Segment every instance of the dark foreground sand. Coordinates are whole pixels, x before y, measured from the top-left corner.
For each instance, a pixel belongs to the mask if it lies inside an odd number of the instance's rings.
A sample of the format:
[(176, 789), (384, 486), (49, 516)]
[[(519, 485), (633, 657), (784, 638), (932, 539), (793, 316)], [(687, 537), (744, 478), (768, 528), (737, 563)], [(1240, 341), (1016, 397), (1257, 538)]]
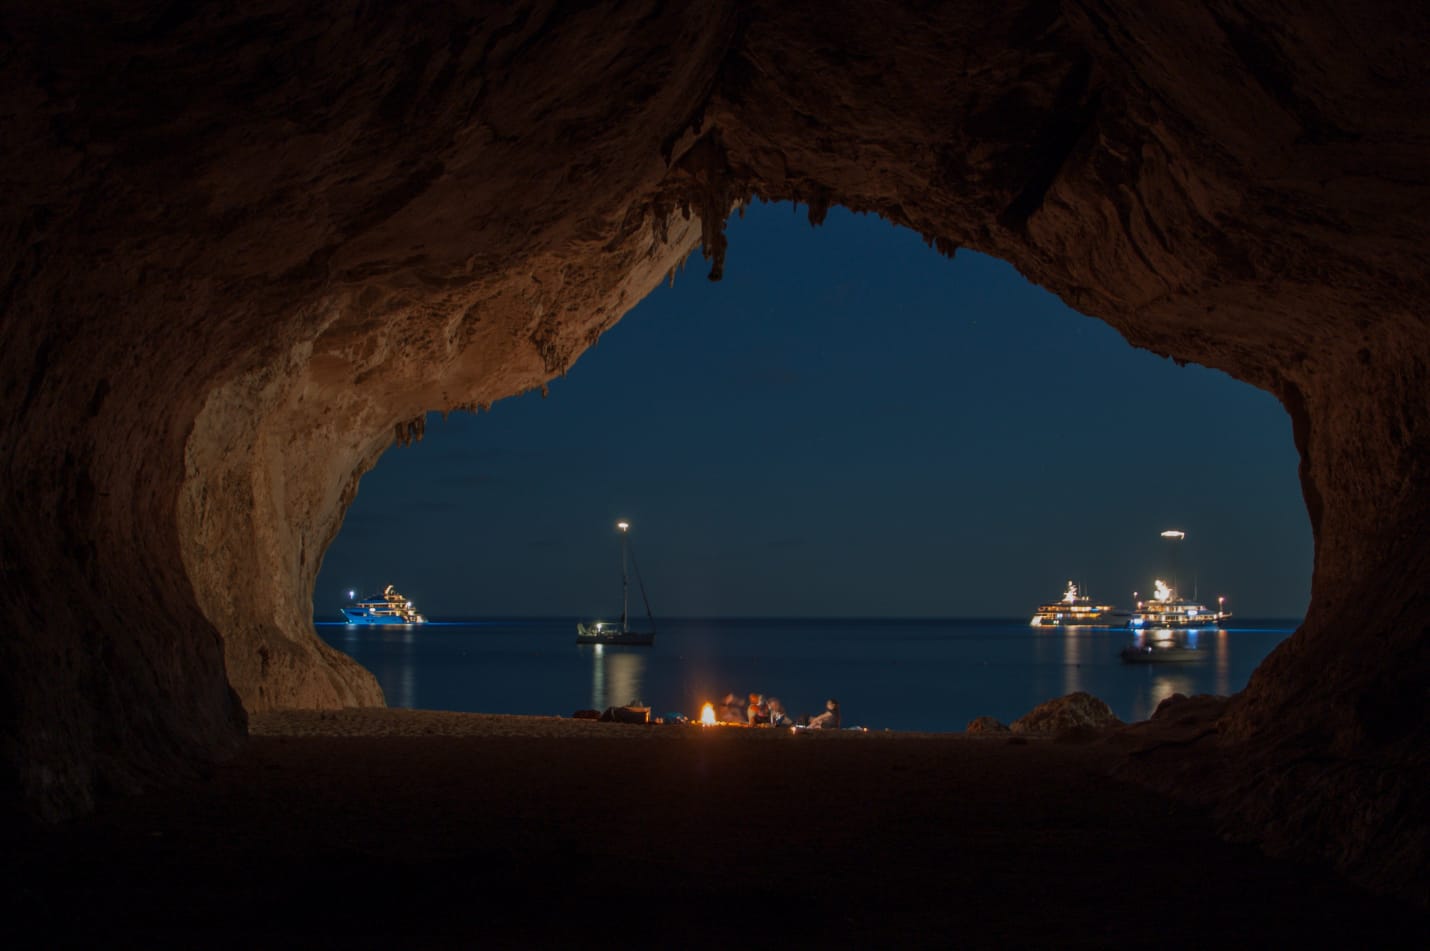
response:
[(1217, 838), (1202, 814), (1107, 776), (1126, 750), (1109, 743), (907, 734), (792, 735), (783, 731), (616, 725), (558, 719), (374, 710), (255, 716), (247, 748), (205, 780), (111, 803), (86, 821), (8, 831), (4, 918), (9, 946), (798, 948), (803, 947), (1263, 947), (1427, 947), (1426, 914), (1394, 901), (1367, 896), (1322, 870), (1286, 865)]

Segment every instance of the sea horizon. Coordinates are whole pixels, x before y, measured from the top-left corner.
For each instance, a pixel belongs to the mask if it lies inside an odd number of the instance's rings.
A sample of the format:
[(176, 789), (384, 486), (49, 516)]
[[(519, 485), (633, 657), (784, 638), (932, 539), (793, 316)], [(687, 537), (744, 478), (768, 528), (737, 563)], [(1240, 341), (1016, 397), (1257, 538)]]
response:
[[(1030, 611), (1017, 614), (923, 615), (829, 615), (777, 614), (693, 614), (661, 615), (656, 620), (657, 628), (663, 622), (718, 621), (745, 621), (876, 622), (883, 621), (934, 622), (943, 621), (966, 622), (1005, 622), (1032, 618)], [(486, 622), (527, 621), (585, 621), (596, 617), (607, 618), (619, 615), (607, 614), (513, 614), (459, 614), (428, 616), (423, 624), (478, 624)], [(1246, 621), (1301, 625), (1305, 616), (1245, 615)], [(313, 623), (318, 626), (348, 626), (349, 622), (315, 616)], [(1233, 614), (1231, 628), (1241, 628), (1236, 622), (1240, 615)], [(644, 616), (631, 612), (631, 621), (644, 620)], [(1118, 626), (1103, 625), (1113, 629)]]

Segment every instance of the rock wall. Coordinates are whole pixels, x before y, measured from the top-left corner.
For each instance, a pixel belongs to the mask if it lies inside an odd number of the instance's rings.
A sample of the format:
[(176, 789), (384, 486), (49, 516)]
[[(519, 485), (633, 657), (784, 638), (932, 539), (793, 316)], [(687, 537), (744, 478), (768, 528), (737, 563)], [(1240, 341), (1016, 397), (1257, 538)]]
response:
[(1427, 487), (1427, 199), (1430, 13), (1398, 3), (1312, 4), (1261, 16), (1231, 2), (942, 4), (774, 3), (441, 4), (429, 8), (301, 10), (276, 2), (176, 6), (155, 1), (73, 18), (38, 8), (0, 12), (3, 203), (0, 209), (4, 472), (0, 509), (7, 637), (0, 642), (4, 795), (49, 815), (84, 809), (98, 791), (136, 788), (219, 755), (243, 735), (244, 710), (381, 703), (374, 679), (315, 638), (309, 622), (313, 577), (361, 475), (390, 443), (418, 437), (424, 411), (475, 407), (544, 385), (698, 245), (720, 273), (723, 219), (735, 203), (758, 198), (802, 201), (816, 223), (834, 202), (914, 228), (945, 254), (964, 246), (1005, 258), (1078, 309), (1108, 321), (1137, 347), (1218, 368), (1278, 395), (1293, 421), (1317, 549), (1312, 604), (1305, 626), (1264, 664), (1222, 721), (1222, 732), (1277, 770), (1312, 755), (1355, 766), (1298, 794), (1245, 782), (1228, 810), (1312, 831), (1286, 837), (1367, 877), (1368, 843), (1405, 823), (1405, 797), (1376, 795), (1350, 834), (1325, 821), (1373, 774), (1406, 784), (1425, 772), (1430, 494)]

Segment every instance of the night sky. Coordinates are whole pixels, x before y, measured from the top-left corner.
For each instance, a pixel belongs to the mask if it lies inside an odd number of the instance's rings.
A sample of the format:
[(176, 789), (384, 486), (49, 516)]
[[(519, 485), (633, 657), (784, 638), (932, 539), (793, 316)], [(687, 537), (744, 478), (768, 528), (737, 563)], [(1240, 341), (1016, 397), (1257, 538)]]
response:
[[(952, 261), (880, 219), (834, 210), (819, 229), (784, 204), (755, 206), (731, 220), (725, 276), (714, 283), (697, 251), (673, 285), (657, 288), (548, 389), (497, 403), (489, 413), (430, 417), (423, 442), (389, 450), (367, 476), (318, 574), (315, 617), (332, 620), (350, 588), (366, 594), (392, 582), (430, 617), (608, 615), (619, 610), (619, 518), (630, 519), (632, 547), (657, 616), (1026, 616), (1075, 578), (1089, 593), (1125, 606), (1175, 568), (1185, 593), (1211, 603), (1220, 594), (1239, 616), (1301, 617), (1309, 598), (1312, 545), (1288, 417), (1273, 397), (1217, 372), (1132, 349), (1111, 327), (1072, 311), (1003, 262), (962, 250)], [(1158, 533), (1171, 527), (1188, 533), (1177, 552)]]

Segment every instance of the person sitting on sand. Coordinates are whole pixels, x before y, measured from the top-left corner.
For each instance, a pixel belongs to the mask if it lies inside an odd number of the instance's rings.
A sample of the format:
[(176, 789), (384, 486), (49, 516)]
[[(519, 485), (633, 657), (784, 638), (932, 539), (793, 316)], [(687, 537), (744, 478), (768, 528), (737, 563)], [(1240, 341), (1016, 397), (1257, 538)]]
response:
[(721, 704), (719, 718), (721, 722), (732, 723), (746, 723), (746, 710), (740, 703), (735, 694), (728, 692)]
[(809, 729), (840, 729), (840, 715), (838, 701), (830, 698), (826, 703), (826, 708), (824, 712), (810, 719), (808, 725)]
[(769, 717), (769, 722), (772, 727), (783, 728), (792, 726), (794, 721), (783, 708), (781, 701), (777, 698), (771, 697), (767, 702)]
[(769, 722), (768, 710), (761, 694), (751, 693), (748, 698), (748, 704), (746, 709), (747, 723), (751, 726)]

